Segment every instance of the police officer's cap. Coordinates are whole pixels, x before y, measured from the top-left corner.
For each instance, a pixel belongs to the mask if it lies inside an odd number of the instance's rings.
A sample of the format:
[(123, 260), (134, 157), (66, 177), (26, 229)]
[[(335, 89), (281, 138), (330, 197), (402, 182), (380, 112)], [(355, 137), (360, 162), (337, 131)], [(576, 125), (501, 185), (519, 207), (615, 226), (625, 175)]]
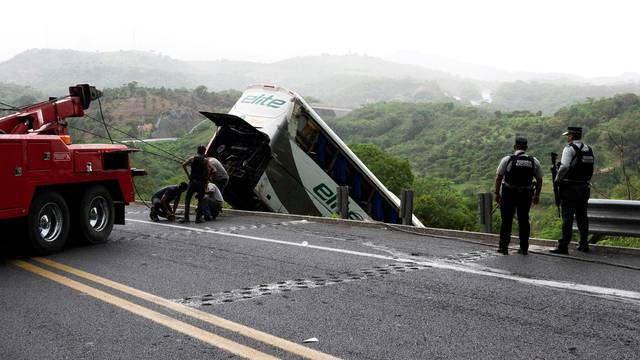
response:
[(518, 145), (520, 145), (527, 146), (527, 142), (528, 142), (526, 137), (520, 136), (516, 136), (515, 140), (515, 144)]
[(566, 129), (568, 130), (561, 135), (576, 134), (581, 135), (582, 133), (582, 127), (574, 127), (570, 126)]

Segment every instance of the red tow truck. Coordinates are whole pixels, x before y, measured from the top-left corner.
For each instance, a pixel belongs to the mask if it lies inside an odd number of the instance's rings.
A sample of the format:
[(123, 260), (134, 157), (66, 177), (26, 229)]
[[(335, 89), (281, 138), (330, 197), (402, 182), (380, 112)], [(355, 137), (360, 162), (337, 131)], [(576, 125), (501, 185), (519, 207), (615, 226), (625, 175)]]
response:
[(67, 118), (84, 116), (84, 112), (102, 93), (92, 86), (81, 84), (69, 88), (69, 96), (22, 107), (13, 114), (0, 118), (0, 227), (11, 226), (12, 229), (0, 229), (0, 240), (11, 230), (19, 229), (18, 236), (27, 239), (30, 246), (37, 254), (47, 254), (60, 250), (71, 236), (93, 244), (106, 241), (112, 230), (114, 224), (124, 224), (124, 207), (134, 200), (133, 176), (146, 174), (143, 170), (130, 168), (129, 154), (134, 150), (122, 145), (104, 144), (73, 144), (67, 130)]

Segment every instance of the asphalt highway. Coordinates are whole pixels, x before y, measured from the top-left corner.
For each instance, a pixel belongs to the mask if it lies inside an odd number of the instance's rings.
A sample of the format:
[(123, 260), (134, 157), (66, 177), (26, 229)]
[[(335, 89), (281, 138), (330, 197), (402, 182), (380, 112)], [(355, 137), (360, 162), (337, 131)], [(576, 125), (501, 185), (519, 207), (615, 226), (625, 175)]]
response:
[(261, 215), (224, 213), (214, 221), (202, 224), (152, 223), (144, 206), (128, 206), (127, 225), (115, 227), (108, 243), (90, 246), (70, 246), (60, 253), (43, 258), (30, 258), (9, 247), (4, 247), (0, 263), (0, 359), (222, 359), (233, 358), (334, 359), (640, 359), (640, 257), (589, 253), (580, 260), (537, 253), (498, 255), (494, 247), (458, 240), (412, 234), (382, 227), (362, 227)]

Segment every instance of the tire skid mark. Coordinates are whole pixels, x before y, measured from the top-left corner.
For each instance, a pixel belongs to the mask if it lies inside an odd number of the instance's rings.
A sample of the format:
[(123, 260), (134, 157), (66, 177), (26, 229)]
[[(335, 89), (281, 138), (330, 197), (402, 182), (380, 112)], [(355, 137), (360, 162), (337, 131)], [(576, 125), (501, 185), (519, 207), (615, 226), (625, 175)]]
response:
[(270, 295), (283, 294), (290, 292), (364, 280), (426, 269), (430, 266), (408, 263), (394, 263), (390, 264), (360, 269), (355, 271), (339, 272), (328, 272), (321, 276), (312, 276), (308, 278), (299, 278), (274, 282), (270, 283), (265, 283), (254, 286), (231, 290), (194, 296), (185, 297), (180, 299), (172, 299), (174, 302), (189, 306), (196, 307), (208, 306), (255, 299)]

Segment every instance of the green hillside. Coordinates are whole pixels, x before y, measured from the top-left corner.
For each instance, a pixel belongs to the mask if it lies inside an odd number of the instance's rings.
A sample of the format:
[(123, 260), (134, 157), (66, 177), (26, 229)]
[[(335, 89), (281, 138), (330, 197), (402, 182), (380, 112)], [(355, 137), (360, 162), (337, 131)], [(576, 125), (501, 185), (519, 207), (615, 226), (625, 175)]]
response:
[(4, 105), (0, 104), (0, 116), (8, 115), (14, 111), (4, 109), (10, 109), (14, 107), (18, 107), (35, 103), (41, 101), (47, 100), (47, 98), (40, 92), (28, 86), (22, 86), (14, 84), (0, 82), (0, 100)]
[[(455, 184), (476, 191), (487, 191), (491, 189), (496, 167), (501, 157), (510, 153), (515, 135), (523, 135), (529, 138), (530, 153), (538, 157), (547, 169), (550, 165), (549, 152), (560, 152), (566, 143), (561, 134), (568, 125), (585, 126), (585, 141), (594, 146), (598, 161), (598, 173), (594, 179), (595, 188), (604, 197), (622, 197), (620, 188), (623, 182), (620, 148), (614, 144), (621, 144), (623, 148), (625, 170), (632, 180), (638, 177), (640, 153), (640, 145), (636, 140), (640, 134), (640, 98), (632, 93), (599, 100), (590, 99), (586, 102), (561, 109), (553, 117), (527, 112), (502, 113), (448, 103), (379, 103), (366, 106), (344, 117), (330, 121), (330, 126), (348, 143), (372, 143), (395, 155), (409, 160), (417, 174), (449, 179)], [(640, 198), (640, 193), (636, 188), (631, 197)]]
[[(70, 131), (74, 138), (81, 141), (92, 141), (97, 137), (89, 133), (96, 134), (104, 138), (108, 136), (103, 124), (94, 119), (102, 119), (100, 112), (100, 104), (102, 105), (103, 115), (108, 124), (123, 130), (126, 134), (111, 130), (111, 136), (117, 139), (138, 138), (156, 138), (179, 137), (189, 133), (206, 119), (198, 113), (202, 111), (227, 112), (239, 98), (241, 92), (233, 91), (210, 92), (205, 86), (198, 86), (194, 90), (140, 87), (135, 81), (121, 87), (103, 89), (103, 97), (99, 99), (100, 103), (94, 102), (87, 112), (92, 118), (72, 119), (69, 122), (72, 127)], [(89, 132), (80, 131), (76, 129), (82, 129)]]

